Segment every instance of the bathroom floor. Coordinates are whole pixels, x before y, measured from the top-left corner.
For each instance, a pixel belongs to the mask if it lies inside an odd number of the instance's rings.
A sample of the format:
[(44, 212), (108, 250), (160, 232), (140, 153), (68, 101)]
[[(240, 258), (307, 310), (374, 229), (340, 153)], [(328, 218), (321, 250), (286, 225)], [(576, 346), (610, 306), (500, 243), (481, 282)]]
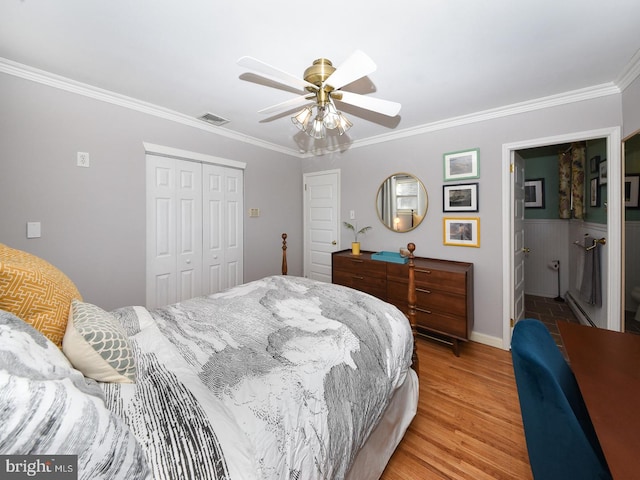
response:
[[(565, 357), (567, 359), (557, 325), (557, 320), (578, 323), (579, 322), (566, 302), (559, 302), (551, 298), (529, 295), (525, 295), (525, 318), (534, 318), (544, 322)], [(631, 333), (640, 334), (640, 322), (634, 320), (635, 312), (627, 312), (625, 314), (625, 331)]]
[(579, 323), (568, 304), (564, 301), (560, 302), (550, 298), (531, 295), (525, 295), (525, 318), (534, 318), (540, 320), (545, 324), (564, 356), (567, 358), (557, 324), (557, 320)]

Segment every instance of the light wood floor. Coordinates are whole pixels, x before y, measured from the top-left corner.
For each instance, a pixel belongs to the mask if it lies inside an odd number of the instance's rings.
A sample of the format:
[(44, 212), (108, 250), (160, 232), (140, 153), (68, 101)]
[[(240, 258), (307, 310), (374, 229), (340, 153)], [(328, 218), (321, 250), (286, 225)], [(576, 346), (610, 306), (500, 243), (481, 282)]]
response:
[(381, 478), (385, 480), (441, 479), (464, 480), (512, 479), (531, 480), (532, 475), (528, 460), (510, 352), (472, 342), (461, 345), (461, 356), (456, 358), (449, 347), (431, 340), (419, 339), (417, 344), (420, 363), (420, 395), (418, 412)]

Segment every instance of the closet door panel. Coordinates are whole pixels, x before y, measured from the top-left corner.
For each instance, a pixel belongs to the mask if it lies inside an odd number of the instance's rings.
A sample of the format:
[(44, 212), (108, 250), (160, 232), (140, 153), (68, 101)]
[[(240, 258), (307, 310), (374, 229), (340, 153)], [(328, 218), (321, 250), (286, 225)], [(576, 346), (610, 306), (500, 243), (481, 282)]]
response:
[(224, 180), (225, 190), (225, 208), (226, 216), (224, 224), (224, 230), (226, 233), (225, 256), (227, 279), (227, 287), (231, 287), (243, 283), (243, 213), (244, 207), (243, 198), (244, 194), (243, 187), (243, 171), (226, 167)]
[(147, 156), (147, 229), (147, 260), (147, 269), (146, 280), (147, 288), (146, 301), (148, 306), (153, 307), (177, 302), (176, 287), (177, 283), (176, 274), (176, 239), (175, 235), (176, 223), (176, 178), (174, 161), (163, 157)]
[(202, 166), (198, 163), (180, 160), (176, 160), (178, 209), (177, 210), (177, 256), (178, 302), (201, 295), (202, 291), (202, 176)]

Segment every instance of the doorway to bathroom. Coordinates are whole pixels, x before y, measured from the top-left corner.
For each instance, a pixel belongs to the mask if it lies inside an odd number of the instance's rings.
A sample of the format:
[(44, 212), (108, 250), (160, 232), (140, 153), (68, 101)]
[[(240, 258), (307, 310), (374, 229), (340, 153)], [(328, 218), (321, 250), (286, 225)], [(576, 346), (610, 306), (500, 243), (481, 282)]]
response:
[[(606, 243), (601, 250), (602, 265), (601, 306), (586, 305), (578, 299), (577, 305), (584, 310), (593, 323), (614, 330), (620, 330), (620, 278), (621, 213), (620, 190), (621, 171), (620, 164), (620, 128), (615, 128), (576, 133), (503, 145), (503, 239), (503, 247), (506, 271), (503, 277), (504, 315), (503, 341), (506, 349), (510, 344), (512, 324), (524, 315), (524, 309), (517, 309), (516, 286), (518, 279), (523, 279), (525, 291), (547, 297), (574, 296), (576, 281), (580, 274), (576, 265), (582, 248), (574, 243), (583, 241), (585, 233), (597, 239), (604, 239)], [(545, 163), (541, 158), (550, 157), (558, 168), (558, 150), (578, 142), (589, 143), (593, 148), (585, 156), (585, 195), (583, 200), (590, 205), (585, 218), (558, 219), (558, 179), (544, 173)], [(593, 191), (600, 194), (600, 210), (591, 209), (591, 180), (596, 177), (600, 182), (600, 162), (597, 163), (598, 173), (592, 172), (590, 161), (598, 155), (608, 168), (602, 171), (608, 183), (607, 192), (600, 188)], [(515, 226), (520, 224), (513, 214), (517, 212), (516, 189), (534, 188), (523, 201), (529, 205), (522, 216), (528, 224), (523, 227), (522, 238), (518, 238)], [(528, 162), (524, 157), (537, 158), (524, 168), (524, 186), (516, 187), (512, 169), (518, 159)], [(544, 210), (555, 211), (555, 218), (545, 218)], [(524, 253), (521, 263), (515, 263), (521, 249)], [(554, 268), (557, 261), (560, 268)], [(536, 210), (538, 214), (528, 214)]]

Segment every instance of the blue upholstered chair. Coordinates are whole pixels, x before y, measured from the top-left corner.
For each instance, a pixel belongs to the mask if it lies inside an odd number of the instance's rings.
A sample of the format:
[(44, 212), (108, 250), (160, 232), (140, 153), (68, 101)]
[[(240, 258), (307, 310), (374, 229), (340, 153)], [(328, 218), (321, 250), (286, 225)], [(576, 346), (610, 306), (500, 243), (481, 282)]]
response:
[(544, 324), (538, 320), (526, 319), (518, 322), (514, 328), (511, 346), (513, 364), (530, 463), (535, 480), (574, 480), (611, 479), (607, 465), (573, 373)]

